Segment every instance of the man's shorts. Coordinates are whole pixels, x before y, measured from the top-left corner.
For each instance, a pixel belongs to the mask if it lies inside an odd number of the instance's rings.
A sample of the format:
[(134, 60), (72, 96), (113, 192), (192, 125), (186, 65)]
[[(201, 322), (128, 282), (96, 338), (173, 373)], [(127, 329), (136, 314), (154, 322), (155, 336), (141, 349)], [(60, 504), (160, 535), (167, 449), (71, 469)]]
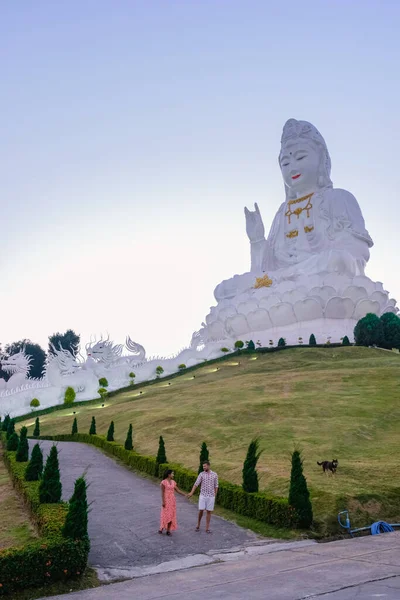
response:
[(198, 505), (199, 510), (213, 511), (214, 509), (215, 500), (215, 496), (204, 496), (200, 494), (199, 499), (199, 507)]

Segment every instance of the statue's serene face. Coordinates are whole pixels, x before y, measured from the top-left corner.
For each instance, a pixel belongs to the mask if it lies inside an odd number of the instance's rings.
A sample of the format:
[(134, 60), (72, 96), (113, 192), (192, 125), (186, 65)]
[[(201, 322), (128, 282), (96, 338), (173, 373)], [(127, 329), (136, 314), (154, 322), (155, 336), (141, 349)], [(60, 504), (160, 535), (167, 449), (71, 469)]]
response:
[(280, 160), (282, 175), (286, 185), (290, 188), (297, 194), (307, 193), (315, 190), (317, 185), (320, 159), (318, 152), (312, 145), (300, 140), (291, 144), (287, 144), (281, 153)]

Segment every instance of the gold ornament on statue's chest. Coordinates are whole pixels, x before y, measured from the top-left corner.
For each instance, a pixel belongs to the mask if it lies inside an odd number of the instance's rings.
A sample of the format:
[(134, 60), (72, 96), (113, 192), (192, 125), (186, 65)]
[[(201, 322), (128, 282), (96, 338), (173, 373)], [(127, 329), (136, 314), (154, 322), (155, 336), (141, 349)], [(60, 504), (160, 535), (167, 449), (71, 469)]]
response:
[(260, 277), (256, 278), (256, 283), (255, 281), (254, 289), (258, 289), (264, 287), (269, 287), (273, 284), (272, 279), (269, 278), (267, 274), (266, 274), (262, 277)]

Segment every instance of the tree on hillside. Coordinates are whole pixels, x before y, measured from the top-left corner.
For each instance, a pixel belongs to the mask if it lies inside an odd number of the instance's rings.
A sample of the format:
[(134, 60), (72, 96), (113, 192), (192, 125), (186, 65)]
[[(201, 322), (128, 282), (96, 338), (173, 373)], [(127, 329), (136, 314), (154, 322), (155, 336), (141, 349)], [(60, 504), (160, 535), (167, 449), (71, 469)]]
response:
[(115, 429), (114, 425), (114, 421), (111, 421), (107, 434), (107, 441), (112, 442), (114, 442), (114, 433)]
[(25, 481), (36, 481), (40, 479), (42, 475), (43, 469), (43, 455), (40, 447), (38, 443), (33, 447), (31, 458), (25, 471)]
[(27, 436), (28, 431), (26, 425), (21, 428), (16, 455), (16, 462), (27, 462), (29, 458), (29, 446)]
[(35, 421), (35, 427), (33, 432), (33, 436), (34, 438), (38, 438), (40, 435), (40, 424), (39, 417), (37, 417)]
[(209, 460), (209, 453), (206, 442), (203, 442), (201, 446), (199, 461), (199, 466), (198, 473), (201, 473), (203, 470), (203, 463)]
[(72, 329), (68, 329), (64, 334), (58, 332), (49, 337), (48, 354), (54, 354), (54, 349), (53, 351), (52, 345), (58, 350), (61, 344), (62, 348), (71, 352), (73, 356), (76, 356), (79, 348), (80, 342), (80, 335), (76, 334)]
[(258, 474), (256, 469), (257, 463), (262, 452), (259, 449), (259, 439), (257, 438), (252, 440), (250, 444), (248, 449), (246, 458), (244, 462), (242, 473), (243, 481), (242, 486), (245, 491), (250, 493), (257, 492), (259, 489)]
[(77, 420), (76, 416), (73, 421), (72, 429), (71, 431), (72, 435), (78, 434), (78, 429)]
[(315, 346), (317, 345), (315, 336), (313, 333), (310, 335), (309, 342), (309, 346)]
[(342, 345), (345, 346), (349, 346), (351, 345), (349, 340), (348, 336), (344, 336), (342, 340)]
[(384, 313), (380, 318), (383, 328), (383, 334), (384, 338), (383, 347), (390, 349), (396, 348), (400, 349), (400, 318), (396, 314), (392, 313)]
[(296, 510), (298, 517), (298, 526), (301, 528), (308, 528), (311, 526), (313, 519), (313, 515), (312, 506), (306, 480), (303, 471), (303, 464), (299, 450), (295, 450), (292, 455), (292, 463), (289, 494), (288, 503)]
[(367, 346), (372, 346), (374, 345), (382, 347), (384, 343), (384, 331), (383, 324), (377, 315), (369, 312), (366, 316), (359, 320), (354, 329), (354, 336), (356, 345)]
[(132, 424), (129, 425), (129, 426), (127, 435), (124, 446), (125, 449), (130, 451), (133, 450), (133, 433)]
[(9, 344), (5, 347), (5, 352), (8, 357), (20, 352), (25, 347), (25, 354), (32, 357), (29, 373), (29, 377), (34, 378), (41, 378), (46, 360), (46, 354), (39, 344), (32, 343), (28, 338), (20, 341)]

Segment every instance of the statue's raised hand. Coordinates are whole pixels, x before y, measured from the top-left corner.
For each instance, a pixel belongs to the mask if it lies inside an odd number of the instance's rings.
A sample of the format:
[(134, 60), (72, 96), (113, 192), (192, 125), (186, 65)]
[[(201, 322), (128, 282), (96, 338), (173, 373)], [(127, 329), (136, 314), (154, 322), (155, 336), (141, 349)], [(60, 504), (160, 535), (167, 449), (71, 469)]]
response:
[(257, 242), (263, 240), (265, 235), (265, 231), (261, 215), (259, 209), (258, 204), (254, 203), (255, 211), (251, 211), (245, 207), (246, 227), (246, 231), (249, 238), (250, 242)]

